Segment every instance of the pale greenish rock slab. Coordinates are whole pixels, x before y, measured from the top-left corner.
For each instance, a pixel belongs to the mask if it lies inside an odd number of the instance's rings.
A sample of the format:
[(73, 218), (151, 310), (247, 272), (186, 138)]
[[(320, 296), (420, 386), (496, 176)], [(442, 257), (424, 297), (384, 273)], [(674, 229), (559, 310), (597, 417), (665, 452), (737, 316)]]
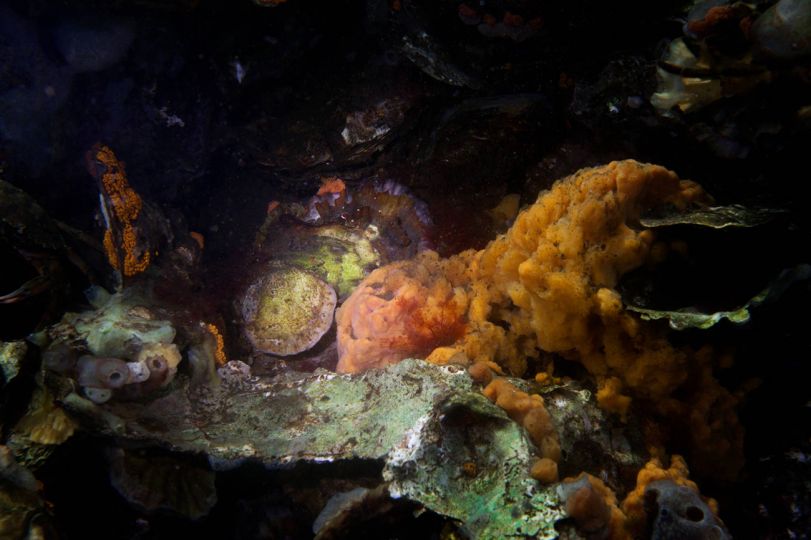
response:
[[(555, 538), (554, 522), (564, 517), (553, 489), (546, 489), (528, 476), (534, 451), (523, 430), (481, 394), (465, 370), (457, 367), (437, 367), (418, 360), (406, 360), (396, 365), (358, 375), (341, 375), (324, 371), (307, 374), (293, 374), (270, 380), (225, 378), (219, 388), (189, 388), (181, 377), (173, 391), (148, 403), (110, 402), (99, 407), (72, 392), (62, 400), (66, 407), (97, 432), (133, 440), (151, 441), (178, 451), (206, 454), (215, 469), (229, 469), (247, 460), (256, 460), (272, 468), (307, 462), (314, 464), (353, 460), (380, 460), (392, 497), (404, 497), (459, 521), (472, 538), (523, 536)], [(463, 465), (474, 462), (475, 474)]]

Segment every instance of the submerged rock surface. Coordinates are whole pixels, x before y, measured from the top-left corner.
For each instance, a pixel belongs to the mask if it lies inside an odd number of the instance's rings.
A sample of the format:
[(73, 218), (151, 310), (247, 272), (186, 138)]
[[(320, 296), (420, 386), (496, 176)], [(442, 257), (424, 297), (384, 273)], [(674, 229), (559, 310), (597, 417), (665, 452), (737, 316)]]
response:
[(503, 537), (517, 534), (546, 538), (555, 538), (554, 523), (563, 517), (553, 489), (542, 488), (527, 475), (533, 456), (532, 446), (523, 430), (480, 393), (465, 370), (455, 367), (436, 367), (417, 360), (407, 360), (389, 368), (355, 376), (318, 371), (310, 375), (292, 374), (265, 382), (251, 377), (243, 381), (225, 381), (218, 389), (201, 392), (187, 386), (149, 403), (110, 402), (99, 407), (73, 392), (62, 399), (66, 408), (99, 433), (135, 442), (158, 443), (179, 452), (206, 454), (215, 470), (227, 470), (254, 460), (271, 469), (305, 463), (315, 466), (354, 461), (374, 461), (383, 465), (382, 477), (392, 497), (409, 499), (462, 523), (465, 531), (473, 538)]

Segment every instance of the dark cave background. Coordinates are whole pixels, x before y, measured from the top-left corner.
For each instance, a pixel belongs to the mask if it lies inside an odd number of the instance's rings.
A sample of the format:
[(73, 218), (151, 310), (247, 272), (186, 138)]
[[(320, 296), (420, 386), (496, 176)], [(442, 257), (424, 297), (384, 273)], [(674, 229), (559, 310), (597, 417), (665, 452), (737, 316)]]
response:
[[(488, 38), (460, 20), (460, 1), (291, 0), (275, 8), (261, 8), (247, 0), (5, 1), (0, 5), (0, 158), (3, 179), (28, 191), (54, 218), (99, 237), (97, 187), (85, 168), (84, 155), (97, 141), (114, 147), (137, 191), (205, 235), (210, 289), (239, 252), (246, 250), (270, 200), (296, 200), (312, 194), (323, 176), (340, 176), (350, 182), (372, 177), (397, 179), (428, 203), (437, 225), (436, 247), (443, 255), (483, 245), (496, 233), (485, 224), (485, 212), (508, 193), (519, 193), (526, 205), (555, 180), (584, 167), (626, 157), (660, 164), (704, 186), (719, 202), (784, 210), (779, 221), (745, 234), (693, 232), (708, 247), (700, 264), (667, 277), (671, 299), (687, 296), (716, 307), (740, 305), (783, 269), (808, 260), (810, 226), (806, 188), (811, 131), (807, 111), (811, 78), (808, 61), (774, 65), (772, 81), (688, 115), (660, 116), (647, 100), (656, 87), (655, 68), (666, 42), (682, 34), (686, 2), (606, 1), (529, 2), (484, 0), (476, 6), (498, 18), (509, 12), (535, 24), (529, 39)], [(807, 282), (799, 282), (775, 302), (760, 307), (745, 326), (723, 324), (706, 333), (678, 337), (736, 348), (736, 364), (722, 379), (731, 389), (755, 378), (761, 382), (741, 403), (747, 466), (733, 485), (698, 481), (703, 493), (719, 499), (722, 518), (738, 538), (808, 538), (810, 503), (808, 453), (810, 444), (808, 307), (811, 293)], [(145, 517), (116, 494), (108, 482), (101, 441), (82, 435), (65, 444), (39, 474), (59, 538), (159, 538), (187, 534), (205, 538), (306, 538), (313, 518), (284, 496), (285, 473), (239, 470), (218, 477), (219, 504), (197, 524), (167, 515)], [(407, 505), (347, 533), (347, 537), (439, 538), (445, 524), (440, 515), (415, 517)], [(386, 101), (403, 111), (389, 135), (373, 144), (346, 148), (339, 136), (348, 114)], [(11, 289), (31, 272), (4, 246), (3, 290)], [(35, 319), (20, 317), (0, 306), (6, 340), (26, 335)], [(407, 54), (408, 43), (434, 59), (435, 73)], [(71, 301), (79, 302), (81, 285)]]

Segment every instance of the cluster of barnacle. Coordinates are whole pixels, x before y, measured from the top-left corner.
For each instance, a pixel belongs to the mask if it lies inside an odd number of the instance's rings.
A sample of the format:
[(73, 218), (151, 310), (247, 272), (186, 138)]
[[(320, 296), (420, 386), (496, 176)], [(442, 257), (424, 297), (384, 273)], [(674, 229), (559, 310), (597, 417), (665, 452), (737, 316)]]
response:
[(156, 389), (169, 384), (173, 379), (180, 356), (175, 345), (143, 347), (135, 360), (130, 361), (120, 358), (95, 356), (91, 354), (84, 354), (75, 359), (70, 353), (65, 357), (60, 357), (67, 352), (59, 348), (50, 349), (46, 353), (45, 367), (73, 378), (82, 389), (85, 396), (95, 403), (104, 403), (111, 399), (115, 390), (123, 389), (128, 385), (137, 385), (125, 389), (130, 395)]
[(175, 330), (169, 321), (160, 320), (148, 309), (138, 304), (135, 296), (127, 293), (107, 294), (99, 291), (95, 304), (96, 310), (87, 312), (66, 314), (60, 322), (47, 330), (48, 344), (43, 353), (43, 366), (48, 370), (70, 378), (80, 387), (87, 398), (96, 403), (104, 403), (116, 394), (122, 397), (137, 397), (166, 386), (173, 380), (182, 357), (178, 348), (174, 343)]

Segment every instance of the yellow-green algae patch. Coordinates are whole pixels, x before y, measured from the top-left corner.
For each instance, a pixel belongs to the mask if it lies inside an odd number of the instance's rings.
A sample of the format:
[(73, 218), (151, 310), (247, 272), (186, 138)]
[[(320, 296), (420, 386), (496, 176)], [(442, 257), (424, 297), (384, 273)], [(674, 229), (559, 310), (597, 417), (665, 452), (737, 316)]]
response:
[(19, 374), (27, 349), (26, 341), (13, 341), (11, 342), (0, 342), (0, 386), (7, 384)]
[(294, 247), (281, 255), (281, 259), (290, 265), (312, 272), (334, 287), (339, 297), (344, 298), (350, 294), (361, 280), (374, 268), (381, 264), (381, 257), (371, 242), (379, 236), (376, 226), (369, 226), (361, 233), (338, 226), (329, 226), (316, 229), (311, 236), (303, 237)]
[(250, 286), (247, 291), (242, 303), (242, 314), (245, 325), (245, 331), (254, 348), (262, 352), (284, 356), (296, 354), (307, 350), (316, 344), (331, 326), (337, 299), (335, 291), (331, 286), (312, 274), (296, 268), (282, 268), (268, 272)]

